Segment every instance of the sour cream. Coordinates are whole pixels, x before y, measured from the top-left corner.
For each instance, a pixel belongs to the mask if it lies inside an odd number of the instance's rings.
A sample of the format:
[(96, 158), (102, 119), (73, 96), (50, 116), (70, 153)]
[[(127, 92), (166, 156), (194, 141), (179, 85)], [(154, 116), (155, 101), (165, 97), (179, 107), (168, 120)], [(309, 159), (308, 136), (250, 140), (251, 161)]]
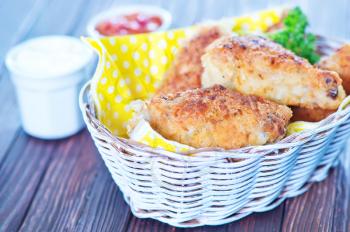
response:
[(24, 74), (33, 78), (48, 78), (65, 75), (73, 72), (85, 65), (91, 58), (91, 51), (86, 48), (78, 39), (64, 36), (50, 36), (48, 37), (43, 37), (30, 40), (14, 48), (10, 54), (8, 61), (8, 64), (16, 71)]
[(54, 139), (66, 137), (75, 133), (81, 129), (83, 125), (78, 105), (78, 96), (80, 88), (89, 77), (91, 68), (90, 65), (92, 57), (92, 52), (77, 38), (65, 36), (46, 36), (30, 40), (18, 45), (9, 51), (6, 58), (6, 64), (10, 72), (12, 80), (15, 86), (24, 130), (29, 134), (44, 139)]

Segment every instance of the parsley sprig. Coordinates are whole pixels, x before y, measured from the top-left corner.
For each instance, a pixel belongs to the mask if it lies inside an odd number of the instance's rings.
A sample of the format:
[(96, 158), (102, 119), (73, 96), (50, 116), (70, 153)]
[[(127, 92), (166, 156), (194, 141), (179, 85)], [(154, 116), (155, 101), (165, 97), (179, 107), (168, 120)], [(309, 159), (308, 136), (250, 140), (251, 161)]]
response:
[(284, 47), (292, 51), (297, 55), (305, 58), (313, 64), (319, 61), (320, 57), (316, 52), (316, 39), (315, 35), (306, 32), (306, 29), (309, 24), (306, 16), (299, 7), (294, 7), (296, 8), (290, 10), (287, 15), (283, 20), (283, 27), (276, 31), (268, 34), (268, 37), (274, 41), (280, 44)]

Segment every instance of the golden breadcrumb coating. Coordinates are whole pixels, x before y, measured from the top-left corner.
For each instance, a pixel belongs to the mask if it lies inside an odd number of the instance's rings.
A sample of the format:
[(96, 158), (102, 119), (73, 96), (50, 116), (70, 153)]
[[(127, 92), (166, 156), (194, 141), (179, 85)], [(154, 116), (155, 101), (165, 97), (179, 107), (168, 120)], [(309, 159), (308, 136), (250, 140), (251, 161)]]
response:
[[(342, 80), (342, 84), (347, 94), (350, 94), (350, 44), (345, 44), (334, 53), (331, 55), (323, 58), (316, 66), (322, 69), (337, 72)], [(325, 118), (331, 114), (335, 112), (335, 110), (331, 110), (318, 108), (308, 108), (292, 107), (293, 115), (291, 121), (303, 121), (316, 122), (321, 120)]]
[(198, 32), (181, 48), (175, 58), (174, 62), (167, 72), (166, 72), (164, 81), (161, 86), (157, 91), (157, 94), (162, 94), (173, 93), (182, 91), (201, 87), (201, 80), (200, 80), (203, 69), (201, 63), (201, 57), (204, 53), (207, 46), (215, 40), (220, 37), (227, 33), (224, 28), (217, 26), (209, 26), (200, 28)]
[(312, 108), (314, 109), (308, 108), (296, 107), (292, 107), (293, 115), (293, 116), (291, 119), (292, 122), (297, 121), (317, 122), (320, 121), (336, 111), (337, 110), (332, 110), (317, 108)]
[(350, 44), (345, 44), (340, 48), (333, 54), (328, 57), (323, 58), (320, 62), (319, 65), (320, 68), (323, 69), (337, 72), (342, 80), (343, 81), (342, 83), (347, 94), (350, 94)]
[(231, 149), (238, 148), (250, 145), (260, 145), (273, 142), (282, 138), (285, 134), (287, 125), (292, 115), (291, 111), (288, 107), (254, 96), (248, 96), (218, 85), (209, 88), (188, 90), (184, 92), (153, 97), (148, 106), (151, 126), (162, 135), (166, 138), (198, 148), (207, 147), (219, 147), (227, 149)]
[(344, 98), (345, 94), (341, 80), (336, 72), (322, 70), (314, 67), (306, 60), (297, 56), (292, 52), (269, 40), (258, 36), (225, 36), (213, 42), (206, 50), (206, 52), (202, 57), (202, 63), (204, 67), (204, 71), (202, 75), (202, 87), (209, 87), (217, 83), (245, 94), (250, 94), (257, 95), (284, 105), (297, 106), (311, 108), (336, 109)]

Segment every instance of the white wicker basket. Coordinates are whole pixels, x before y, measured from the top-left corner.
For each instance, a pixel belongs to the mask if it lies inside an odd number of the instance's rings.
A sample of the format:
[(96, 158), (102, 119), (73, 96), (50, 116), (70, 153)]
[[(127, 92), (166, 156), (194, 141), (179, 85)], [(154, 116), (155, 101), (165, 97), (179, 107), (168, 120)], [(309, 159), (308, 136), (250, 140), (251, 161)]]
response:
[[(192, 227), (204, 225), (217, 225), (235, 221), (252, 213), (265, 211), (273, 209), (287, 198), (294, 197), (306, 191), (311, 183), (321, 181), (327, 177), (329, 169), (337, 164), (339, 155), (350, 133), (350, 106), (341, 111), (334, 113), (319, 123), (317, 128), (290, 136), (275, 144), (260, 146), (250, 147), (229, 151), (218, 149), (199, 149), (191, 151), (192, 157), (149, 147), (123, 138), (114, 137), (96, 118), (94, 112), (94, 107), (90, 105), (89, 92), (90, 85), (88, 82), (81, 91), (79, 102), (85, 122), (100, 153), (114, 180), (122, 192), (134, 215), (141, 218), (153, 218), (177, 227)], [(333, 51), (344, 41), (326, 39), (318, 36), (318, 45), (320, 54), (326, 54)], [(343, 101), (348, 102), (350, 97)]]
[(199, 149), (190, 152), (194, 156), (188, 156), (153, 148), (121, 138), (115, 137), (95, 118), (92, 108), (89, 104), (88, 96), (90, 84), (88, 83), (82, 90), (80, 98), (80, 105), (86, 124), (99, 151), (114, 180), (122, 192), (134, 215), (141, 218), (153, 218), (177, 227), (193, 227), (203, 225), (217, 225), (235, 221), (252, 213), (266, 211), (274, 208), (287, 198), (296, 196), (306, 191), (309, 187), (310, 183), (323, 180), (331, 167), (337, 164), (338, 157), (350, 132), (350, 107), (331, 115), (320, 123), (317, 129), (292, 135), (275, 144), (262, 146), (250, 147), (229, 151), (217, 149)]

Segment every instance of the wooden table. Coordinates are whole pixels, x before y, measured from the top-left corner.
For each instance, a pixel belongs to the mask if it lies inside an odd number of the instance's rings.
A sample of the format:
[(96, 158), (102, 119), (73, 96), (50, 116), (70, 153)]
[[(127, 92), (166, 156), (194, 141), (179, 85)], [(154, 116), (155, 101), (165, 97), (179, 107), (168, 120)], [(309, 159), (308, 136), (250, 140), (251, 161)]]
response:
[[(15, 99), (14, 91), (3, 63), (5, 52), (15, 44), (32, 37), (49, 34), (66, 34), (78, 36), (84, 34), (87, 21), (94, 14), (113, 5), (122, 4), (108, 0), (101, 1), (93, 0), (27, 0), (23, 1), (3, 0), (0, 3), (1, 28), (0, 37), (0, 231), (7, 231), (144, 231), (183, 231), (154, 220), (138, 219), (132, 215), (120, 192), (107, 171), (86, 130), (68, 139), (56, 141), (44, 141), (30, 137), (21, 129), (19, 115)], [(270, 212), (254, 214), (237, 222), (215, 227), (200, 227), (192, 231), (325, 231), (350, 231), (350, 152), (346, 149), (338, 167), (330, 172), (329, 177), (321, 183), (313, 185), (309, 191), (301, 196), (288, 200)], [(255, 1), (249, 2), (239, 1), (235, 2), (221, 1), (195, 1), (179, 0), (170, 2), (154, 0), (154, 4), (168, 9), (173, 13), (175, 27), (187, 25), (208, 18), (219, 18), (265, 7), (282, 1)], [(349, 18), (349, 4), (345, 0), (336, 2), (317, 1), (318, 11), (309, 10), (311, 4), (303, 4), (304, 8), (310, 13), (311, 21), (316, 22), (315, 17), (321, 17), (320, 21), (333, 20), (334, 23), (313, 24), (315, 31), (320, 30), (333, 35), (350, 37)], [(325, 8), (329, 13), (323, 14)], [(148, 1), (137, 1), (143, 3)]]

